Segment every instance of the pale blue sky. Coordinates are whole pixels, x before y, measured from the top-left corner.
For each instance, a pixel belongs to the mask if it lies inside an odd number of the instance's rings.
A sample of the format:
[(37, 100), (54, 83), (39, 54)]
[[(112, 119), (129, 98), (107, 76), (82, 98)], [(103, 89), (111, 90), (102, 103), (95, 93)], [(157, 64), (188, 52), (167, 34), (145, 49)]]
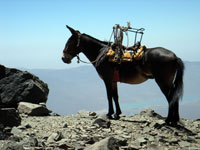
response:
[[(116, 24), (126, 25), (126, 21), (130, 21), (132, 26), (138, 28), (142, 27), (146, 29), (145, 32), (142, 43), (148, 47), (152, 47), (161, 46), (170, 49), (185, 61), (200, 61), (200, 8), (200, 0), (169, 0), (165, 1), (161, 0), (99, 0), (100, 1), (94, 0), (0, 0), (0, 63), (9, 67), (26, 68), (30, 69), (35, 68), (59, 69), (79, 66), (76, 62), (76, 57), (71, 66), (64, 64), (61, 60), (62, 51), (67, 40), (71, 35), (65, 26), (66, 24), (78, 30), (83, 33), (86, 33), (101, 40), (109, 40), (113, 25)], [(83, 59), (87, 59), (85, 57), (81, 56)]]

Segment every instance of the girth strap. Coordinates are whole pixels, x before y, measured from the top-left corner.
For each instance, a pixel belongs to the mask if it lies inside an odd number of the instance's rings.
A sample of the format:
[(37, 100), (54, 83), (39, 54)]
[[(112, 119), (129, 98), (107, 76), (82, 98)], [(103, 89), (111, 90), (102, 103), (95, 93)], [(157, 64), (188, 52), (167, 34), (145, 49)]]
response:
[(114, 80), (115, 82), (119, 82), (120, 80), (119, 76), (119, 72), (116, 68), (114, 71)]

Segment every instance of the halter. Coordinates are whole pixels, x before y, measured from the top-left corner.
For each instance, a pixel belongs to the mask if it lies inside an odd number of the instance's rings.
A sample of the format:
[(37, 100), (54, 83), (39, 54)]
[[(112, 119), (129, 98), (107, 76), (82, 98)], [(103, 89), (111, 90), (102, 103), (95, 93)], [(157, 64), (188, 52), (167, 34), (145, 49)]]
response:
[[(88, 64), (92, 64), (96, 62), (97, 60), (97, 59), (91, 62), (87, 62), (80, 59), (79, 54), (79, 53), (75, 55), (77, 58), (77, 63), (81, 63), (80, 62)], [(78, 39), (77, 44), (77, 49), (80, 45), (80, 42), (81, 34), (78, 34), (78, 38), (77, 41)]]

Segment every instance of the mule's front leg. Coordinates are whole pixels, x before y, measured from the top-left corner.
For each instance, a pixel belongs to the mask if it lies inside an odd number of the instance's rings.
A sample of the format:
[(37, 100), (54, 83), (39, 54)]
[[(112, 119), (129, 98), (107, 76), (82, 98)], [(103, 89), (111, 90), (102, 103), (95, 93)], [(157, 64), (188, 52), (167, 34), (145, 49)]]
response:
[(104, 81), (105, 83), (107, 93), (108, 105), (108, 112), (107, 116), (109, 119), (113, 119), (112, 116), (114, 113), (113, 105), (112, 98), (112, 87), (110, 83), (106, 81)]
[(115, 104), (116, 110), (116, 112), (114, 116), (115, 119), (119, 119), (121, 117), (119, 115), (122, 113), (120, 107), (118, 99), (118, 93), (117, 86), (117, 82), (113, 82), (112, 85), (112, 93)]

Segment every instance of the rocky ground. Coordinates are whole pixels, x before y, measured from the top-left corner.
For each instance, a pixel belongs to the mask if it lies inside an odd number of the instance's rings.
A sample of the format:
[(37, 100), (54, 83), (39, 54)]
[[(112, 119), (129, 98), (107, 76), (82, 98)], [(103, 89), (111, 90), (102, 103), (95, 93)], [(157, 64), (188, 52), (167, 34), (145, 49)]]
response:
[(32, 117), (25, 115), (21, 115), (22, 120), (20, 126), (11, 128), (5, 128), (3, 132), (7, 132), (6, 136), (1, 133), (1, 137), (0, 144), (0, 149), (3, 150), (11, 149), (22, 150), (57, 150), (61, 149), (70, 150), (84, 150), (82, 149), (91, 150), (136, 150), (200, 150), (200, 120), (191, 120), (181, 119), (182, 124), (177, 127), (171, 127), (166, 125), (163, 117), (151, 110), (144, 110), (139, 114), (129, 117), (122, 116), (120, 120), (108, 120), (103, 116), (97, 116), (95, 112), (81, 111), (75, 115), (67, 116), (58, 116)]

